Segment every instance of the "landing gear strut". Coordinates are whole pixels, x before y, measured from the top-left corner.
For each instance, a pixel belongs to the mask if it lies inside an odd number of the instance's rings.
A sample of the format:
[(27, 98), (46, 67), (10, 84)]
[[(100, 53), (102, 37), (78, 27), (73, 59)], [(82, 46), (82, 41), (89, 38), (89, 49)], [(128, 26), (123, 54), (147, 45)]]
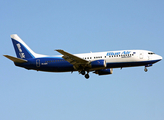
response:
[(149, 70), (145, 67), (144, 71), (147, 72)]

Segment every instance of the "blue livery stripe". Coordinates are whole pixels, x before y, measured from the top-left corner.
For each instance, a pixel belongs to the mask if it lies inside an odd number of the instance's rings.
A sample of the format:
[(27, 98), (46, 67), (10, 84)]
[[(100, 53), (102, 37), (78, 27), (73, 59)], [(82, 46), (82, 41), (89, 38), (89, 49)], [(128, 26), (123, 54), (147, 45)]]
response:
[(14, 46), (17, 57), (23, 59), (36, 58), (28, 51), (30, 50), (26, 49), (26, 47), (19, 42), (14, 39), (11, 38), (13, 43), (13, 47)]

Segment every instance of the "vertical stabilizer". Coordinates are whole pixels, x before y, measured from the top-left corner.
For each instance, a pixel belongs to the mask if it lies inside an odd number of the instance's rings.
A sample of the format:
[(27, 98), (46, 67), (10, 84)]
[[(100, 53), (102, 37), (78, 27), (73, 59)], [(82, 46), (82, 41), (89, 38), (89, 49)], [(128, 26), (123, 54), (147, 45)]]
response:
[(13, 46), (14, 46), (17, 57), (23, 59), (35, 58), (36, 53), (33, 52), (26, 44), (17, 34), (12, 34), (11, 37), (12, 43), (13, 41)]

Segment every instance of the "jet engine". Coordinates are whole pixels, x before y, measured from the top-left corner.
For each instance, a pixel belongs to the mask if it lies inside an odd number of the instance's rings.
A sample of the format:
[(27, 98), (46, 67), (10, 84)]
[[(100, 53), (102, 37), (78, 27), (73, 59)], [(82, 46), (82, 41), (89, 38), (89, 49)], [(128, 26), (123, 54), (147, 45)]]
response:
[(106, 66), (106, 61), (104, 60), (96, 60), (94, 61), (93, 61), (90, 63), (93, 69), (94, 68), (105, 68)]
[(100, 75), (105, 75), (112, 74), (113, 73), (113, 69), (111, 68), (107, 68), (109, 69), (103, 69), (97, 70), (93, 73)]

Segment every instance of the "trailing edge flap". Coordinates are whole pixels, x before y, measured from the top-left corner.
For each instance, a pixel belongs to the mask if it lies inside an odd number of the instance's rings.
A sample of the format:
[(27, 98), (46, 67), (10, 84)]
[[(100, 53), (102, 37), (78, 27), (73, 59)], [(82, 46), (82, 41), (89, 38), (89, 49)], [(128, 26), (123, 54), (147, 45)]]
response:
[(14, 57), (7, 55), (2, 55), (4, 56), (16, 63), (26, 63), (28, 61), (26, 60)]
[(63, 58), (70, 63), (74, 65), (77, 64), (88, 64), (89, 61), (83, 59), (79, 57), (64, 51), (65, 50), (61, 50), (60, 49), (56, 50), (56, 51), (62, 54), (63, 55), (65, 55), (61, 58)]

